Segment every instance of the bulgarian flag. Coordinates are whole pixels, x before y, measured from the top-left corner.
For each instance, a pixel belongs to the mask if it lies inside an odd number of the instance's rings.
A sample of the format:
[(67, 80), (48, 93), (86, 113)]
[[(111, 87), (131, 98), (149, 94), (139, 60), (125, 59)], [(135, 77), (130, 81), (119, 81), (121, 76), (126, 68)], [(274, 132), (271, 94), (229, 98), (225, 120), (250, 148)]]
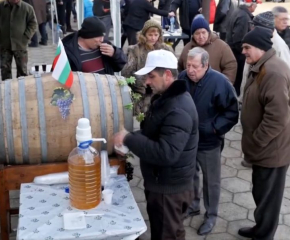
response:
[(73, 76), (65, 50), (62, 42), (60, 38), (59, 40), (55, 58), (53, 62), (52, 69), (53, 69), (52, 76), (55, 79), (69, 88), (72, 86), (73, 80)]

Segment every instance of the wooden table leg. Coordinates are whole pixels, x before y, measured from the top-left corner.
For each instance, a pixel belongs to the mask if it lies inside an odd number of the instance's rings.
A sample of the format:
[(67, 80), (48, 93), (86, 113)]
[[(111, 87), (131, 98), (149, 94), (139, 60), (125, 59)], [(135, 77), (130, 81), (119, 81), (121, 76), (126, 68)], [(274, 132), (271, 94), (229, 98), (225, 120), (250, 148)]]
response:
[(9, 190), (8, 192), (5, 188), (4, 175), (5, 174), (4, 165), (1, 165), (0, 163), (0, 213), (1, 231), (1, 240), (9, 240), (9, 231), (10, 233), (8, 218), (8, 213), (7, 209), (8, 209), (10, 204), (9, 201)]

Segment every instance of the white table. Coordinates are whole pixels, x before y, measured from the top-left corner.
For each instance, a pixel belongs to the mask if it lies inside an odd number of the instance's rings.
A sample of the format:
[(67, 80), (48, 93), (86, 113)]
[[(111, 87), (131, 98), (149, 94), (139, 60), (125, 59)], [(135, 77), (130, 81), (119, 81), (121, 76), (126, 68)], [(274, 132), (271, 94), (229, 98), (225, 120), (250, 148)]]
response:
[(87, 226), (86, 229), (76, 230), (64, 230), (63, 215), (66, 212), (73, 212), (80, 211), (70, 207), (69, 195), (64, 189), (69, 185), (37, 185), (32, 183), (21, 185), (20, 196), (19, 222), (17, 232), (17, 240), (54, 240), (87, 239), (130, 240), (135, 239), (147, 230), (147, 227), (131, 192), (129, 184), (124, 176), (118, 176), (109, 188), (114, 190), (112, 205), (106, 205), (102, 200), (101, 204), (92, 210), (84, 211), (85, 215), (98, 214), (94, 216), (89, 216), (85, 217)]

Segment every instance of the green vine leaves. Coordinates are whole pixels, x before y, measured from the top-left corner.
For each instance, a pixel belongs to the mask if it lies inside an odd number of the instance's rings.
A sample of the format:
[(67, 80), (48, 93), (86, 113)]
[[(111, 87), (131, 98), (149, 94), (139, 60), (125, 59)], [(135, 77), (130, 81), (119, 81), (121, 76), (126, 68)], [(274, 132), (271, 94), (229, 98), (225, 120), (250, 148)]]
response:
[[(129, 110), (133, 110), (134, 103), (138, 102), (141, 98), (142, 97), (141, 94), (137, 93), (135, 93), (131, 91), (131, 95), (132, 103), (125, 105), (124, 104), (124, 108)], [(131, 77), (123, 79), (119, 79), (118, 82), (119, 86), (128, 86), (130, 84), (135, 84), (136, 80), (136, 78), (132, 76)], [(139, 113), (136, 117), (136, 118), (138, 122), (142, 122), (143, 121), (145, 116), (144, 113)]]

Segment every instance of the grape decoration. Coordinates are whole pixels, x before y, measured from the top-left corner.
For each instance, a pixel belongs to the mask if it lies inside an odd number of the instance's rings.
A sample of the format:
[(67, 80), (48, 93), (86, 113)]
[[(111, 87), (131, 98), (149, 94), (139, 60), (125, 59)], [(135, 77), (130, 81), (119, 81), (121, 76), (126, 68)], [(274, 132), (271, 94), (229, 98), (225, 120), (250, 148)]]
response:
[(74, 99), (74, 94), (71, 93), (70, 90), (65, 89), (61, 87), (54, 89), (54, 92), (52, 96), (51, 105), (56, 106), (59, 108), (59, 112), (61, 113), (61, 117), (64, 119), (65, 119), (69, 116), (70, 112), (70, 106), (72, 103)]

